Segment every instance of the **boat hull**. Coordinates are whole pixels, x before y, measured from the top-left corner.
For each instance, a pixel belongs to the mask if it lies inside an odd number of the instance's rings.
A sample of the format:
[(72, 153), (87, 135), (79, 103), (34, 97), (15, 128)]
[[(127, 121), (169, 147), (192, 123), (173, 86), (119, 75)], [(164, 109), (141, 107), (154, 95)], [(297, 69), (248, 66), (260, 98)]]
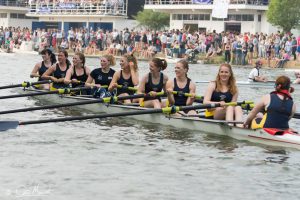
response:
[[(241, 128), (229, 125), (226, 121), (220, 120), (214, 120), (199, 118), (191, 117), (171, 116), (159, 113), (154, 114), (134, 115), (128, 117), (135, 119), (139, 121), (145, 121), (150, 123), (161, 124), (174, 127), (181, 129), (186, 129), (194, 131), (204, 132), (209, 134), (213, 134), (224, 135), (240, 140), (246, 140), (255, 143), (276, 146), (300, 149), (300, 136), (295, 133), (287, 133), (280, 135), (274, 135), (269, 133), (263, 129), (254, 130)], [(99, 103), (91, 104), (76, 106), (74, 108), (86, 113), (92, 114), (107, 113), (119, 113), (133, 111), (143, 110), (148, 108), (143, 108), (134, 106), (120, 105)], [(45, 103), (55, 103), (59, 104), (90, 100), (90, 98), (69, 96), (63, 95), (57, 95), (53, 94), (51, 95), (43, 95), (34, 97)], [(39, 92), (39, 90), (34, 90), (30, 89), (25, 91), (30, 92)]]

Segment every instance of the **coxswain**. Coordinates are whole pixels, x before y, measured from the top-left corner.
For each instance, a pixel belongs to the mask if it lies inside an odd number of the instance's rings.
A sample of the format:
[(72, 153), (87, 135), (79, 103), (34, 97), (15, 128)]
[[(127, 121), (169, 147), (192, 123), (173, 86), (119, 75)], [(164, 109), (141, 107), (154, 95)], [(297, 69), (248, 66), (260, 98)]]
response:
[[(294, 91), (294, 88), (290, 86), (291, 84), (290, 78), (286, 76), (281, 76), (276, 79), (275, 84), (275, 91), (274, 91), (267, 95), (263, 96), (261, 100), (257, 103), (248, 116), (244, 124), (244, 127), (254, 129), (265, 128), (289, 129), (289, 121), (293, 116), (296, 110), (296, 106), (290, 94)], [(262, 111), (266, 112), (263, 115), (258, 113)]]

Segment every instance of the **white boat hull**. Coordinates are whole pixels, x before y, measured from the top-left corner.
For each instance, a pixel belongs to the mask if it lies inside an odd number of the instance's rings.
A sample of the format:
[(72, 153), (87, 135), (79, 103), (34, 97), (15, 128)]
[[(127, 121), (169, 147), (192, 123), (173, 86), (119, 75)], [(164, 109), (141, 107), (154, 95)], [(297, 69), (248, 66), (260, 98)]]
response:
[[(128, 117), (141, 121), (144, 121), (157, 124), (161, 124), (175, 127), (181, 129), (186, 129), (213, 134), (225, 135), (239, 140), (246, 140), (251, 142), (275, 146), (286, 147), (300, 149), (300, 136), (297, 134), (293, 134), (273, 135), (268, 133), (262, 129), (255, 130), (240, 128), (228, 125), (226, 121), (220, 120), (214, 120), (190, 117), (184, 117), (166, 116), (165, 114), (157, 113), (156, 114), (134, 115)], [(119, 113), (131, 111), (135, 111), (147, 109), (148, 108), (144, 108), (132, 106), (99, 103), (76, 106), (74, 108), (90, 113), (98, 114), (102, 112), (107, 113)], [(44, 95), (35, 97), (44, 102), (59, 103), (57, 104), (76, 102), (81, 101), (90, 100), (90, 98), (77, 97), (71, 96), (61, 96), (53, 94), (51, 95)], [(34, 93), (39, 91), (33, 90), (27, 90)]]

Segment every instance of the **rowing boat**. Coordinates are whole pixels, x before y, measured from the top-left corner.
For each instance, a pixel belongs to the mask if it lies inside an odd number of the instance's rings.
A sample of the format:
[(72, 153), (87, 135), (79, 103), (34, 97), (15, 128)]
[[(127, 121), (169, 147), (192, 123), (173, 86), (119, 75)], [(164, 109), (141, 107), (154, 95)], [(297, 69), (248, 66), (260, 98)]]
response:
[[(275, 81), (261, 82), (256, 82), (242, 81), (238, 81), (236, 82), (238, 86), (247, 87), (251, 87), (268, 88), (274, 88)], [(207, 84), (211, 81), (196, 81), (196, 83), (201, 84)], [(300, 90), (300, 84), (292, 84), (291, 86), (295, 88), (299, 88)]]
[[(172, 116), (159, 113), (153, 114), (137, 115), (127, 116), (140, 121), (145, 121), (150, 123), (161, 124), (168, 126), (172, 126), (181, 129), (186, 129), (212, 134), (225, 135), (236, 139), (249, 141), (255, 143), (300, 149), (300, 135), (291, 131), (285, 131), (273, 129), (260, 129), (254, 130), (241, 128), (229, 125), (225, 120), (215, 120), (183, 116)], [(96, 104), (90, 104), (77, 106), (77, 109), (81, 109), (83, 111), (91, 113), (120, 113), (130, 111), (136, 111), (149, 109), (151, 108), (144, 108), (135, 106), (98, 103)], [(90, 98), (78, 96), (54, 95), (43, 95), (34, 97), (46, 103), (69, 103), (81, 101), (86, 101), (92, 99)], [(44, 92), (44, 90), (38, 90), (30, 88), (23, 92)]]

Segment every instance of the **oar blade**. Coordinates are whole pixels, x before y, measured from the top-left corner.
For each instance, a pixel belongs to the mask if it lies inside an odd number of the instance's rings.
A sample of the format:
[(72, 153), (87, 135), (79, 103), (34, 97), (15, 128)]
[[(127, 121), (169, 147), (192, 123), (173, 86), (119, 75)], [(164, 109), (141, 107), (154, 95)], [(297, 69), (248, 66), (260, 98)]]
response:
[(17, 121), (0, 121), (0, 131), (6, 131), (10, 129), (15, 129), (19, 126), (19, 122)]

